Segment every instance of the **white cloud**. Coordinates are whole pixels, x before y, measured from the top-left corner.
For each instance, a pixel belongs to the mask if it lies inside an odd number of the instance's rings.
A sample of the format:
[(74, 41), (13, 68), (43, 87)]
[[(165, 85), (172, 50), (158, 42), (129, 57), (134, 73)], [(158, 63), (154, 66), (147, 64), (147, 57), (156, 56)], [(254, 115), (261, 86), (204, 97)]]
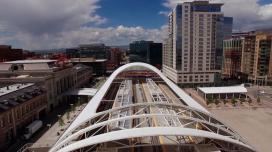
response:
[[(256, 28), (267, 27), (272, 26), (272, 2), (269, 4), (264, 4), (262, 5), (258, 2), (261, 0), (211, 0), (211, 2), (220, 2), (224, 3), (223, 9), (222, 9), (225, 15), (226, 16), (230, 16), (234, 17), (234, 28), (240, 30), (251, 30)], [(194, 0), (167, 0), (162, 4), (165, 6), (169, 8), (173, 8), (177, 3), (181, 3), (189, 1), (189, 2)]]
[(260, 12), (259, 10), (258, 14), (261, 18), (263, 20), (272, 20), (272, 2), (271, 4), (265, 5), (260, 7)]
[(17, 33), (14, 38), (18, 40), (28, 48), (34, 49), (59, 48), (74, 47), (79, 44), (90, 43), (96, 43), (98, 42), (105, 43), (108, 45), (112, 45), (121, 44), (126, 45), (130, 42), (137, 40), (152, 40), (157, 42), (161, 42), (165, 38), (166, 34), (165, 33), (167, 27), (163, 26), (159, 29), (145, 29), (141, 27), (126, 27), (121, 25), (117, 27), (100, 28), (90, 27), (82, 27), (78, 29), (63, 32), (56, 35), (48, 34), (44, 34), (40, 36), (34, 36), (30, 34), (26, 33)]
[(62, 31), (74, 29), (80, 27), (82, 24), (90, 22), (97, 23), (104, 23), (105, 19), (94, 13), (99, 7), (97, 4), (98, 0), (22, 0), (0, 0), (0, 21), (5, 22), (11, 30), (16, 30), (21, 32), (32, 33), (33, 35), (37, 34), (36, 35), (61, 32)]
[[(34, 49), (57, 48), (69, 47), (76, 46), (81, 43), (103, 42), (110, 45), (113, 44), (127, 44), (132, 41), (141, 39), (148, 40), (152, 40), (160, 42), (164, 39), (166, 26), (159, 29), (145, 29), (142, 27), (128, 27), (120, 25), (116, 27), (100, 28), (96, 26), (107, 22), (107, 19), (97, 14), (97, 11), (100, 7), (98, 2), (101, 0), (19, 0), (0, 0), (0, 43), (4, 44), (15, 41), (20, 45), (14, 47), (22, 47), (26, 49)], [(259, 5), (259, 0), (223, 0), (225, 3), (223, 10), (226, 16), (234, 16), (235, 29), (250, 29), (258, 27), (271, 26), (272, 24), (272, 4)], [(188, 0), (165, 0), (164, 7), (173, 8), (177, 2), (183, 2)], [(166, 15), (168, 12), (161, 12), (158, 14)], [(92, 27), (86, 27), (87, 23), (89, 25), (95, 25)], [(6, 32), (10, 34), (1, 34), (1, 32)]]
[(157, 14), (162, 15), (168, 17), (169, 13), (168, 11), (161, 11)]
[[(20, 47), (27, 49), (40, 49), (55, 48), (74, 47), (81, 43), (102, 42), (108, 44), (127, 44), (132, 41), (142, 39), (147, 40), (162, 41), (164, 35), (165, 27), (158, 29), (145, 29), (141, 27), (126, 27), (121, 25), (116, 27), (98, 28), (96, 25), (106, 23), (107, 19), (100, 16), (95, 11), (101, 7), (97, 3), (101, 0), (22, 0), (0, 0), (0, 30), (12, 32), (12, 36), (7, 37), (0, 34), (0, 43), (6, 44), (9, 41), (16, 41)], [(93, 27), (87, 26), (85, 25), (94, 25)]]

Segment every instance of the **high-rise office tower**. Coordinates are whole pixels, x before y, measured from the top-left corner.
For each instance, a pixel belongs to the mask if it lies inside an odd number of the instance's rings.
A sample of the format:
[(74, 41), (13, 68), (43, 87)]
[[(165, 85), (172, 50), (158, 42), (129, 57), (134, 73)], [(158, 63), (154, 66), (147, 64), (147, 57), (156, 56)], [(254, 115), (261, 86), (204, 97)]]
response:
[(129, 48), (130, 46), (129, 56), (130, 62), (141, 62), (148, 63), (160, 69), (161, 69), (162, 65), (162, 43), (155, 43), (152, 41), (146, 41), (143, 40), (139, 41), (135, 41), (131, 43), (130, 44)]
[[(196, 1), (194, 2), (187, 2), (177, 5), (169, 15), (168, 38), (165, 43), (163, 55), (163, 72), (173, 81), (179, 84), (206, 83), (213, 83), (216, 77), (216, 73), (219, 73), (222, 63), (222, 43), (224, 36), (228, 30), (223, 29), (227, 29), (224, 24), (224, 16), (221, 10), (222, 3), (210, 3), (207, 1)], [(228, 24), (228, 26), (232, 26), (232, 24)]]
[(222, 76), (225, 78), (237, 78), (243, 81), (246, 81), (261, 85), (272, 84), (272, 30), (268, 31), (261, 29), (262, 30), (253, 31), (246, 33), (236, 33), (232, 35), (232, 38), (224, 40), (223, 51), (224, 49), (223, 57), (223, 61)]
[(223, 57), (222, 74), (222, 78), (238, 78), (240, 73), (241, 73), (241, 64), (243, 48), (245, 40), (244, 37), (238, 36), (233, 36), (232, 38), (226, 39), (224, 40), (223, 45)]
[[(256, 44), (254, 57), (255, 57), (254, 61), (253, 74), (253, 78), (256, 82), (257, 83), (259, 79), (260, 81), (265, 80), (269, 77), (271, 78), (272, 72), (272, 35), (264, 34), (261, 33), (256, 35)], [(259, 83), (260, 85), (260, 82)]]

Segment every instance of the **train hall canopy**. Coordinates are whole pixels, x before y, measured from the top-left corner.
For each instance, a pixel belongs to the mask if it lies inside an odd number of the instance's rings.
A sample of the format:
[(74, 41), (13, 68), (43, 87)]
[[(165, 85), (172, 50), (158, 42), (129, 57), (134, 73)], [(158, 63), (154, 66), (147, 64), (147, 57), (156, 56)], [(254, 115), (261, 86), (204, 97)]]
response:
[(167, 151), (171, 152), (180, 151), (186, 152), (213, 151), (220, 151), (224, 152), (229, 151), (252, 152), (256, 150), (250, 145), (230, 127), (218, 120), (203, 107), (199, 104), (176, 85), (162, 74), (160, 70), (148, 64), (142, 63), (130, 63), (119, 68), (112, 74), (89, 102), (82, 112), (78, 116), (50, 150), (50, 152), (90, 151), (103, 152), (128, 152), (139, 151), (144, 152)]

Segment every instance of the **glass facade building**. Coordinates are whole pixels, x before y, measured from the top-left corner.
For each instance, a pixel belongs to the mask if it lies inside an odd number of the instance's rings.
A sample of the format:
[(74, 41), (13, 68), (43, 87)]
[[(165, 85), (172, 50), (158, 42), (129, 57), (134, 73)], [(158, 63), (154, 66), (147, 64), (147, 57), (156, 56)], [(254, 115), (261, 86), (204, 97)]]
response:
[(222, 64), (223, 46), (223, 40), (226, 35), (231, 35), (232, 27), (232, 18), (225, 18), (221, 10), (222, 3), (210, 3), (207, 1), (196, 1), (194, 2), (185, 2), (176, 6), (169, 15), (168, 32), (168, 37), (165, 42), (163, 53), (163, 72), (173, 81), (179, 84), (199, 84), (214, 83), (216, 77), (220, 72)]
[(157, 68), (161, 69), (162, 63), (162, 43), (155, 43), (152, 41), (134, 41), (134, 42), (130, 44), (130, 48), (129, 55), (130, 62), (141, 62), (148, 63), (152, 65), (157, 67)]

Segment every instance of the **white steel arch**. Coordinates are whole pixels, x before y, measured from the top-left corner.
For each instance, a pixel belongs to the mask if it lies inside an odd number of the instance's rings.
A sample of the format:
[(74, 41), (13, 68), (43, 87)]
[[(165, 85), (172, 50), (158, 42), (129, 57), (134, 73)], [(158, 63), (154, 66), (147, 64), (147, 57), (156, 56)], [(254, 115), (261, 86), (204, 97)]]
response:
[(201, 137), (220, 140), (224, 140), (224, 141), (240, 145), (248, 148), (251, 149), (251, 147), (242, 143), (236, 141), (236, 140), (229, 138), (225, 138), (220, 135), (213, 133), (200, 130), (190, 129), (186, 128), (174, 127), (170, 129), (167, 127), (157, 127), (153, 128), (136, 128), (128, 130), (124, 130), (116, 131), (91, 137), (69, 145), (58, 151), (61, 152), (66, 152), (76, 150), (81, 148), (85, 146), (93, 145), (106, 142), (112, 141), (129, 138), (143, 137), (152, 136), (190, 136)]
[(165, 76), (162, 74), (160, 70), (153, 66), (145, 63), (136, 63), (138, 62), (134, 63), (127, 64), (119, 68), (115, 71), (113, 73), (107, 80), (105, 83), (96, 94), (90, 101), (84, 109), (71, 125), (69, 127), (65, 132), (60, 139), (61, 140), (63, 136), (66, 136), (70, 131), (70, 130), (83, 122), (87, 119), (91, 117), (95, 114), (98, 107), (104, 95), (105, 95), (113, 81), (120, 73), (130, 68), (135, 67), (142, 67), (150, 70), (158, 74), (174, 92), (189, 106), (193, 108), (198, 109), (205, 112), (209, 112), (206, 109), (199, 104), (171, 81)]
[[(207, 123), (213, 118), (206, 109), (199, 104), (171, 81), (167, 78), (156, 68), (148, 64), (142, 63), (131, 63), (121, 67), (114, 72), (108, 79), (105, 83), (97, 93), (90, 101), (81, 113), (69, 127), (65, 132), (60, 138), (55, 145), (50, 151), (52, 152), (57, 151), (70, 151), (79, 149), (88, 146), (95, 144), (109, 141), (114, 140), (137, 137), (146, 136), (158, 136), (162, 135), (169, 136), (188, 136), (193, 136), (214, 139), (232, 143), (254, 151), (254, 149), (250, 146), (241, 141), (240, 136), (227, 127), (223, 124), (213, 124), (218, 127), (226, 127), (221, 129), (225, 129), (230, 131), (232, 137), (230, 137), (216, 133), (189, 128), (175, 127), (171, 127), (171, 130), (167, 127), (160, 127), (138, 128), (133, 128), (124, 130), (120, 130), (89, 137), (75, 142), (71, 141), (81, 136), (85, 133), (91, 130), (100, 123), (108, 124), (111, 121), (117, 121), (121, 119), (112, 120), (108, 120), (104, 122), (98, 122), (98, 124), (93, 124), (89, 123), (91, 126), (81, 129), (80, 126), (89, 122), (94, 118), (104, 113), (117, 111), (123, 108), (138, 106), (145, 105), (143, 106), (156, 105), (167, 106), (184, 108), (184, 111), (197, 111), (201, 113), (209, 119), (209, 120), (199, 120), (198, 118), (196, 121)], [(119, 108), (113, 109), (99, 113), (95, 113), (100, 104), (102, 99), (107, 92), (110, 87), (112, 83), (117, 77), (121, 73), (125, 71), (136, 67), (147, 69), (156, 73), (187, 106), (180, 106), (172, 104), (151, 103), (139, 104), (130, 105)], [(122, 119), (131, 119), (137, 117), (144, 117), (143, 113), (141, 116), (132, 116), (121, 118)], [(158, 116), (155, 114), (150, 114), (150, 116)], [(117, 134), (117, 138), (113, 136)], [(174, 116), (169, 115), (170, 118)], [(192, 117), (191, 119), (197, 119)], [(162, 129), (159, 132), (158, 129)]]
[[(217, 137), (213, 139), (215, 139), (227, 141), (231, 141), (231, 143), (236, 144), (250, 148), (250, 146), (249, 146), (244, 143), (243, 142), (241, 137), (228, 127), (223, 124), (215, 119), (211, 116), (207, 114), (202, 113), (199, 111), (198, 115), (200, 116), (201, 114), (201, 117), (197, 118), (190, 114), (188, 116), (184, 115), (186, 113), (197, 112), (192, 109), (178, 105), (173, 104), (157, 103), (159, 104), (151, 103), (145, 103), (143, 104), (138, 104), (127, 106), (121, 108), (117, 108), (105, 111), (98, 113), (97, 117), (100, 116), (102, 117), (110, 114), (124, 109), (128, 109), (134, 107), (140, 107), (149, 108), (149, 106), (158, 106), (166, 108), (167, 107), (170, 109), (180, 109), (180, 107), (182, 112), (177, 115), (174, 116), (170, 114), (141, 114), (137, 111), (138, 114), (133, 115), (104, 121), (98, 121), (91, 125), (87, 127), (74, 132), (73, 133), (72, 135), (68, 136), (54, 147), (52, 150), (58, 149), (68, 144), (69, 142), (78, 137), (84, 135), (88, 132), (95, 129), (99, 129), (101, 127), (111, 124), (111, 123), (120, 121), (124, 120), (128, 120), (138, 118), (143, 118), (166, 117), (174, 117), (190, 121), (190, 122), (186, 124), (190, 124), (193, 122), (200, 123), (204, 125), (214, 126), (212, 127), (217, 129), (213, 131), (209, 131), (209, 134), (214, 135)], [(191, 129), (192, 134), (189, 135), (191, 136), (195, 136), (194, 132), (196, 129), (183, 125), (182, 128), (185, 129)], [(168, 129), (172, 129), (176, 127), (171, 126), (168, 126)], [(178, 134), (184, 136), (189, 134)], [(107, 142), (107, 139), (104, 139), (103, 142)], [(136, 134), (134, 135), (139, 137), (142, 135), (138, 135)], [(105, 133), (105, 137), (109, 133)], [(119, 139), (119, 136), (118, 138), (114, 138), (115, 140)], [(220, 135), (224, 132), (225, 135)], [(142, 111), (142, 108), (141, 110), (138, 111)], [(159, 127), (154, 127), (157, 128)], [(207, 136), (202, 136), (205, 137)], [(86, 146), (88, 145), (83, 145)]]

